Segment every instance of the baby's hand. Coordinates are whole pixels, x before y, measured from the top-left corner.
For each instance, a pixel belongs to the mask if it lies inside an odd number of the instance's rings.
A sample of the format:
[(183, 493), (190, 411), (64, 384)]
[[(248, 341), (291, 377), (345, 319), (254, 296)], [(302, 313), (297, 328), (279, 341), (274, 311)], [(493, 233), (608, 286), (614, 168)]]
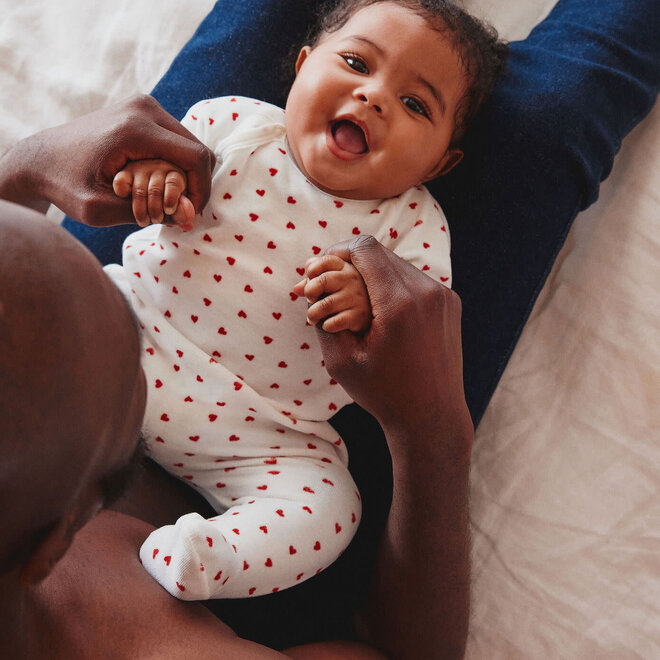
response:
[(334, 255), (326, 255), (322, 257), (314, 257), (306, 262), (306, 278), (294, 286), (294, 294), (306, 297), (310, 305), (307, 314), (307, 321), (314, 326), (322, 320), (322, 330), (333, 333), (348, 330), (357, 333), (365, 332), (370, 327), (372, 316), (370, 303), (366, 286), (361, 275), (353, 265)]
[(141, 160), (128, 163), (113, 179), (113, 189), (116, 195), (123, 198), (132, 194), (132, 206), (135, 219), (139, 226), (144, 227), (152, 223), (158, 224), (169, 220), (185, 230), (192, 229), (195, 213), (193, 205), (184, 194), (187, 182), (184, 172), (167, 161), (159, 160)]

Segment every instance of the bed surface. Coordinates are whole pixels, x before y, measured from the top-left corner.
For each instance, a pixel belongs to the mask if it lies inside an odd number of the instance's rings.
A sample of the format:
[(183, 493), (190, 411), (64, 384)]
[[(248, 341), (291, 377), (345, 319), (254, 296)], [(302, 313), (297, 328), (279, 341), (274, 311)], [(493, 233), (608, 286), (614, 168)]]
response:
[[(477, 432), (472, 473), (473, 609), (467, 657), (473, 660), (530, 658), (617, 659), (660, 657), (660, 297), (660, 187), (660, 103), (626, 140), (597, 202), (577, 219)], [(139, 92), (149, 92), (214, 3), (210, 0), (143, 0), (139, 2), (89, 3), (79, 0), (25, 0), (19, 3), (0, 0), (0, 153), (22, 137)], [(555, 3), (547, 0), (510, 3), (500, 0), (473, 0), (466, 3), (474, 12), (490, 19), (507, 39), (523, 38)]]

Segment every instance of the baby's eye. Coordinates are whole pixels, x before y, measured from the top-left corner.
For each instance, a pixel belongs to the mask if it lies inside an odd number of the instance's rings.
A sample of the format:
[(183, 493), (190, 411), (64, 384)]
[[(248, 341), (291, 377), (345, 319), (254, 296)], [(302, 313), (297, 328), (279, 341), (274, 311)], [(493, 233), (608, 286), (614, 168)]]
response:
[(352, 53), (343, 53), (342, 56), (344, 60), (345, 60), (349, 67), (360, 73), (364, 74), (368, 74), (369, 70), (367, 66), (363, 60), (358, 56)]
[(414, 112), (428, 118), (429, 117), (429, 113), (425, 105), (420, 101), (412, 97), (406, 96), (401, 99), (404, 105)]

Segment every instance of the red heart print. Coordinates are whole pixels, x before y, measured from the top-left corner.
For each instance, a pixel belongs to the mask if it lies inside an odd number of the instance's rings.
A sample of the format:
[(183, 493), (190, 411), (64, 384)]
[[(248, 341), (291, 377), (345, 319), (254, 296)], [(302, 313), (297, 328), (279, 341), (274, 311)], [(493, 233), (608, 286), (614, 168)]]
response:
[(163, 559), (167, 566), (169, 566), (171, 561), (171, 556), (164, 556)]
[(295, 301), (299, 298), (298, 297), (295, 293), (291, 292), (289, 294), (291, 301)]
[(161, 260), (161, 261), (159, 265), (162, 266), (168, 262), (166, 261), (168, 260), (165, 259)]
[(338, 535), (342, 530), (342, 527), (338, 524), (340, 523), (336, 523), (335, 526), (335, 530)]
[(219, 274), (214, 274), (213, 277), (216, 282), (220, 282), (222, 280), (222, 276)]
[(316, 246), (312, 246), (312, 250), (315, 255), (317, 255), (320, 253), (321, 249), (320, 247)]
[(352, 523), (355, 523), (357, 519), (355, 513), (352, 513), (352, 517), (351, 519)]
[(304, 573), (299, 573), (301, 574), (298, 574), (296, 579), (297, 579), (298, 582), (304, 575)]
[(214, 118), (209, 118), (209, 125), (213, 125), (214, 121), (215, 121)]
[(255, 587), (251, 587), (248, 592), (250, 596), (254, 594), (256, 590), (256, 588)]
[(191, 115), (191, 117), (193, 120), (197, 120), (197, 117), (193, 115)]
[(281, 148), (278, 148), (278, 149), (282, 154), (286, 155), (287, 152)]
[(258, 215), (254, 213), (250, 213), (249, 216), (252, 222), (256, 221), (259, 217)]
[(196, 378), (197, 381), (200, 382), (204, 382), (202, 377), (199, 375), (197, 375)]
[(357, 226), (353, 228), (352, 233), (355, 235), (359, 235), (360, 233), (360, 231), (358, 227)]
[(227, 334), (227, 332), (224, 327), (220, 327), (218, 330), (218, 334), (225, 335)]
[(304, 276), (305, 272), (305, 269), (301, 267), (297, 267), (299, 268), (296, 268), (296, 272), (301, 276)]
[(280, 517), (285, 517), (284, 513), (282, 509), (277, 509), (276, 512)]
[(235, 261), (236, 261), (234, 257), (228, 256), (226, 259), (229, 264), (230, 265), (234, 265)]
[(317, 449), (317, 446), (310, 442), (308, 442), (307, 445), (308, 449), (312, 450)]
[(234, 434), (233, 434), (229, 437), (229, 441), (231, 442), (235, 442), (240, 440), (240, 437)]
[(238, 170), (234, 169), (230, 172), (230, 176), (235, 176), (237, 175), (237, 171)]
[(431, 269), (430, 268), (428, 265), (424, 265), (421, 270), (423, 271), (427, 271)]
[(213, 540), (212, 538), (207, 536), (206, 539), (208, 546), (211, 547), (213, 546)]
[(154, 355), (154, 349), (152, 348), (147, 348), (146, 351), (148, 354), (153, 355)]
[(337, 208), (339, 208), (343, 207), (343, 202), (336, 200), (334, 200), (334, 203)]
[(219, 482), (215, 484), (217, 488), (222, 488), (226, 487), (226, 484), (222, 482)]
[(199, 441), (199, 435), (195, 435), (193, 436), (189, 436), (189, 440), (195, 442)]
[(247, 318), (247, 315), (245, 311), (241, 310), (238, 312), (238, 316), (241, 318)]
[(293, 400), (294, 404), (298, 406), (302, 405), (303, 402), (299, 400)]
[(331, 402), (328, 407), (331, 411), (337, 410), (337, 406), (335, 403)]
[(268, 249), (276, 249), (276, 245), (271, 239), (267, 245)]
[(420, 225), (423, 224), (423, 220), (420, 219), (416, 221), (414, 225), (415, 227)]
[(267, 558), (265, 562), (265, 566), (268, 567), (272, 567), (273, 563), (271, 558)]
[(172, 290), (172, 291), (174, 294), (178, 294), (178, 290), (175, 285), (174, 287), (173, 285)]
[(278, 464), (277, 463), (277, 458), (270, 458), (268, 459), (264, 459), (264, 463), (270, 465)]
[(327, 484), (331, 486), (334, 486), (334, 483), (330, 480), (326, 478), (323, 478), (322, 481)]
[[(216, 405), (222, 407), (226, 405), (226, 403), (224, 402), (216, 402)], [(240, 390), (240, 387), (239, 388)]]
[(237, 528), (235, 528), (232, 530), (236, 535), (240, 535), (240, 530)]
[(245, 292), (252, 293), (253, 291), (252, 287), (249, 284), (245, 286), (244, 289)]
[(257, 189), (256, 192), (258, 195), (263, 197), (265, 194), (265, 190), (263, 189)]
[(174, 370), (178, 372), (180, 370), (180, 366), (175, 364), (176, 365), (173, 365)]
[(427, 249), (430, 247), (430, 244), (425, 242), (424, 241), (423, 246), (426, 250)]
[(301, 508), (310, 514), (312, 514), (312, 511), (310, 507), (308, 506), (304, 506)]
[(252, 354), (245, 354), (245, 358), (251, 361), (253, 360), (255, 356)]
[(267, 266), (266, 265), (263, 272), (266, 274), (272, 274), (273, 272), (271, 268)]
[(398, 232), (392, 228), (390, 228), (389, 231), (390, 238), (395, 239), (398, 237)]
[(319, 220), (318, 223), (322, 228), (326, 228), (327, 226), (327, 221), (323, 220)]
[(291, 545), (289, 547), (289, 554), (292, 555), (297, 553), (297, 551), (295, 547)]
[(447, 282), (449, 279), (449, 277), (442, 277), (441, 275), (440, 280), (442, 282)]
[(166, 310), (164, 314), (165, 317), (167, 318), (171, 318), (171, 312), (168, 310)]
[(171, 421), (166, 413), (163, 413), (160, 418), (161, 420), (162, 421), (167, 422)]
[(231, 199), (232, 197), (232, 195), (228, 192), (223, 195), (223, 199)]
[(409, 207), (414, 210), (417, 206), (418, 205), (417, 202), (414, 202), (409, 204)]
[(213, 422), (217, 420), (217, 414), (209, 414), (208, 417), (210, 422)]
[(156, 555), (159, 553), (159, 549), (157, 548), (156, 547), (153, 551), (152, 559), (155, 559)]
[(302, 382), (307, 386), (311, 384), (312, 380), (313, 379), (307, 379)]
[(441, 228), (441, 232), (442, 231), (446, 232), (446, 226), (443, 225)]
[(314, 546), (314, 550), (317, 551), (319, 551), (321, 549), (321, 545), (319, 541), (317, 540)]
[(310, 349), (310, 345), (305, 342), (300, 347), (301, 350), (306, 350)]
[(269, 172), (271, 176), (275, 176), (278, 172), (279, 171), (275, 168), (269, 168)]
[(203, 240), (207, 242), (212, 242), (212, 239), (208, 233), (205, 233), (203, 237)]
[(287, 203), (292, 204), (296, 204), (296, 199), (291, 196), (290, 195), (287, 199)]
[(281, 361), (278, 363), (278, 367), (281, 368), (287, 368), (288, 366), (286, 362), (285, 361)]
[(293, 222), (289, 221), (286, 226), (288, 228), (294, 230), (295, 228), (295, 224)]
[(245, 571), (249, 569), (249, 565), (247, 561), (244, 560), (243, 570)]
[(269, 345), (268, 344), (272, 343), (273, 339), (272, 338), (268, 336), (264, 336), (263, 339), (265, 343), (265, 344)]
[(246, 423), (247, 422), (255, 421), (255, 418), (251, 416), (246, 416), (245, 419)]
[(262, 486), (258, 486), (257, 489), (261, 490), (265, 490), (269, 487), (266, 485), (260, 485)]
[(157, 442), (164, 443), (164, 440), (159, 436), (155, 438), (156, 443)]
[(209, 306), (213, 303), (212, 302), (211, 300), (207, 298), (203, 298), (204, 305), (208, 307)]
[(261, 530), (266, 534), (268, 533), (268, 530), (266, 525), (263, 525), (258, 528)]
[(179, 357), (183, 357), (184, 353), (180, 349), (176, 349), (176, 352)]
[(191, 278), (191, 274), (189, 270), (187, 270), (183, 273), (183, 277), (190, 278)]
[(179, 581), (176, 581), (176, 585), (182, 592), (185, 591), (185, 586), (182, 585), (177, 582)]
[(217, 581), (221, 579), (222, 574), (222, 570), (220, 570), (216, 575), (214, 578), (215, 581)]
[(280, 386), (276, 383), (274, 383), (270, 385), (270, 388), (273, 389), (278, 389), (279, 387)]
[(234, 382), (233, 385), (236, 392), (242, 388), (242, 384), (238, 382)]
[(243, 240), (244, 236), (239, 234), (235, 234), (234, 237), (237, 241), (241, 242)]
[(304, 486), (306, 487), (303, 487), (303, 491), (311, 494), (315, 494), (315, 491), (308, 486)]
[(331, 378), (329, 382), (330, 385), (337, 385), (338, 383), (335, 379)]
[(155, 387), (158, 388), (162, 387), (163, 384), (161, 380), (160, 379), (156, 379), (155, 383)]
[(378, 209), (374, 209), (369, 213), (374, 214), (379, 214), (380, 212), (380, 210)]

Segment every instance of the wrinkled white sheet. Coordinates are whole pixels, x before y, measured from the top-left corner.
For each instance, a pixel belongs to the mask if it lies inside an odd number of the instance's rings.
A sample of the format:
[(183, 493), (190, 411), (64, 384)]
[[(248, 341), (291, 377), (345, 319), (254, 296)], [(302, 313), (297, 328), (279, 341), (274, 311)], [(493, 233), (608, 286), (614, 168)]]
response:
[[(660, 306), (660, 230), (660, 105), (626, 140), (597, 204), (579, 217), (537, 304), (476, 436), (472, 474), (473, 574), (473, 611), (467, 657), (472, 660), (534, 658), (601, 659), (660, 658), (660, 344), (658, 337)], [(22, 137), (138, 92), (150, 90), (213, 4), (212, 0), (149, 0), (88, 3), (83, 0), (0, 0), (0, 152)], [(553, 0), (510, 3), (503, 0), (470, 0), (467, 6), (493, 21), (507, 39), (523, 38), (554, 4)]]

